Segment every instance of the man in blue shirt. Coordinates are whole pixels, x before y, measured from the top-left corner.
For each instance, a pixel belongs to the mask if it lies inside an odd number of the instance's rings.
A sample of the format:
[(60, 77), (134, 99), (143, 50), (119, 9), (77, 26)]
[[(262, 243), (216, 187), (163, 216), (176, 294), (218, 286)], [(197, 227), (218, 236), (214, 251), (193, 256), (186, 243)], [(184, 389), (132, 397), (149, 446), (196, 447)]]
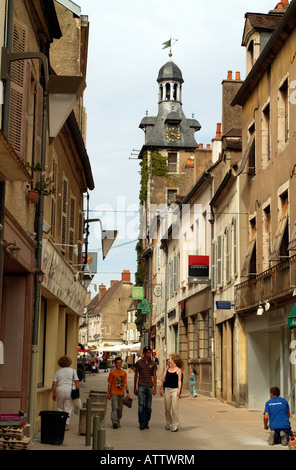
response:
[(291, 430), (290, 419), (290, 412), (289, 405), (286, 399), (280, 397), (280, 391), (278, 387), (272, 387), (270, 390), (270, 400), (266, 401), (264, 412), (264, 429), (268, 429), (268, 420), (269, 422), (269, 426), (272, 432), (269, 441), (269, 445), (278, 444), (287, 445), (290, 438), (293, 434)]

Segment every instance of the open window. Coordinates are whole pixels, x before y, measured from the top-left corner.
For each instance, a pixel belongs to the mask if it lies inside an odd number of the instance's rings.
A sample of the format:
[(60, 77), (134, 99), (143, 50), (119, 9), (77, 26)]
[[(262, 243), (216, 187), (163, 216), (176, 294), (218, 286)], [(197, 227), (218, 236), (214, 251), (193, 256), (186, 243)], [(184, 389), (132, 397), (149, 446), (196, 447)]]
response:
[(252, 219), (250, 222), (250, 239), (247, 253), (244, 262), (241, 274), (242, 277), (248, 277), (246, 276), (256, 275), (256, 241), (256, 219)]
[(287, 258), (289, 254), (288, 249), (289, 241), (288, 218), (288, 192), (286, 192), (280, 197), (281, 211), (280, 218), (278, 222), (271, 253), (271, 257), (270, 257), (272, 261), (279, 261), (283, 258)]

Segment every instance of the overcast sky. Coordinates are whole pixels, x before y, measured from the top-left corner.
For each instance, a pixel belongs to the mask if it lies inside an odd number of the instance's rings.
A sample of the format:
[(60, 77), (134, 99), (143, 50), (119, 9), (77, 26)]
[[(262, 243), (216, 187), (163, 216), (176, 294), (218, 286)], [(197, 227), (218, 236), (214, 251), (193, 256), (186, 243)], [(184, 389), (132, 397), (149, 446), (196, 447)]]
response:
[(144, 143), (144, 134), (139, 125), (147, 110), (150, 116), (156, 116), (158, 111), (158, 85), (156, 81), (159, 69), (168, 61), (168, 49), (163, 49), (162, 43), (172, 38), (177, 40), (172, 49), (173, 55), (172, 59), (182, 71), (184, 82), (182, 91), (183, 109), (187, 118), (193, 115), (201, 123), (201, 130), (195, 134), (198, 143), (210, 144), (216, 133), (216, 123), (221, 122), (222, 80), (227, 78), (227, 70), (240, 71), (241, 79), (245, 79), (245, 49), (241, 44), (246, 12), (267, 13), (277, 5), (276, 0), (107, 0), (75, 0), (81, 8), (82, 15), (87, 15), (90, 25), (87, 77), (87, 88), (85, 92), (85, 103), (88, 119), (86, 145), (92, 168), (96, 188), (90, 192), (90, 217), (102, 219), (104, 229), (119, 229), (119, 235), (106, 259), (102, 261), (100, 227), (97, 223), (92, 224), (88, 251), (98, 251), (98, 273), (93, 280), (92, 293), (96, 295), (95, 286), (104, 283), (108, 288), (112, 279), (119, 280), (123, 269), (131, 270), (133, 282), (136, 269), (135, 241), (138, 235), (137, 231), (139, 199), (139, 162), (136, 155)]

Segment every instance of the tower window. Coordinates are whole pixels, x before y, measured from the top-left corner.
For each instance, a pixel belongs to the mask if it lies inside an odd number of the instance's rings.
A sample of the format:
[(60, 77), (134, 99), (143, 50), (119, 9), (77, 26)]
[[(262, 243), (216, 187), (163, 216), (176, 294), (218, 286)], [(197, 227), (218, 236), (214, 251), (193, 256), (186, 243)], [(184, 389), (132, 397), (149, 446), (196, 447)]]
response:
[(168, 171), (171, 173), (176, 173), (177, 171), (177, 153), (168, 153)]

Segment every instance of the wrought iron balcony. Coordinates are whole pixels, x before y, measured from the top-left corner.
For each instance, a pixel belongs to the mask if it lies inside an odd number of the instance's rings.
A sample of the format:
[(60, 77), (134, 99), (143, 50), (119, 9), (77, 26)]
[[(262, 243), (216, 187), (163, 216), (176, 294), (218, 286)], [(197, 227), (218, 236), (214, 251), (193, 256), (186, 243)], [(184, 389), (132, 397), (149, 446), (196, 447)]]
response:
[(252, 276), (246, 281), (235, 286), (235, 310), (239, 312), (247, 313), (255, 308), (261, 303), (265, 301), (273, 302), (274, 305), (279, 305), (292, 297), (292, 293), (296, 286), (296, 255), (294, 255), (259, 274)]

